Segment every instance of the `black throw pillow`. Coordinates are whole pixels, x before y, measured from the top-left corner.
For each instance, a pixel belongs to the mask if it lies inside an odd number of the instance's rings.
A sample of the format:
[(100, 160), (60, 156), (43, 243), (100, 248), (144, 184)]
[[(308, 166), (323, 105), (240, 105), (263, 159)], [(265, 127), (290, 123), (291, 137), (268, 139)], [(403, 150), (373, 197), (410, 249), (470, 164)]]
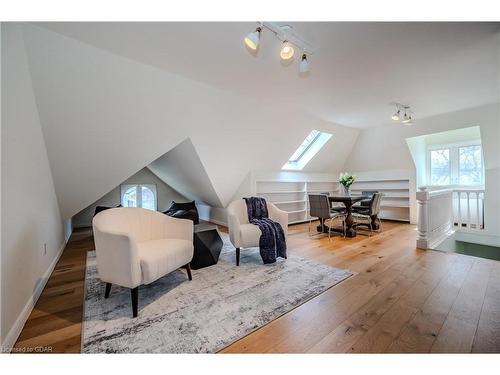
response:
[(172, 201), (172, 203), (168, 210), (166, 211), (172, 211), (185, 210), (196, 209), (195, 201), (178, 203), (179, 202)]

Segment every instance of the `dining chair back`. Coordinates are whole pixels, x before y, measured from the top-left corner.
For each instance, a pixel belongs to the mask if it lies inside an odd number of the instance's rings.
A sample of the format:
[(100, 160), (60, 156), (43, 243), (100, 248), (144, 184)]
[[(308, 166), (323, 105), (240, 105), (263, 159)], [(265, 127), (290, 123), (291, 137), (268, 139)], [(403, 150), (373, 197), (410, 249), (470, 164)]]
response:
[(371, 200), (369, 210), (369, 216), (379, 215), (381, 203), (382, 194), (377, 192), (378, 193), (374, 193)]
[(379, 191), (371, 190), (367, 191), (362, 191), (361, 194), (362, 196), (371, 198), (375, 193), (379, 193)]
[(309, 199), (310, 215), (312, 217), (316, 217), (320, 219), (330, 219), (330, 205), (329, 200), (327, 195), (321, 194), (308, 194)]

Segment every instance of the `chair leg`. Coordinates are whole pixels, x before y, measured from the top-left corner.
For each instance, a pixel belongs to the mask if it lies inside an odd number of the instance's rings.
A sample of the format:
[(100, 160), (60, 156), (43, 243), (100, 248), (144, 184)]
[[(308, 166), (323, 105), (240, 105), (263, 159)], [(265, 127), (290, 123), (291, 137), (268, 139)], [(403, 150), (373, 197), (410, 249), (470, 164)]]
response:
[(188, 263), (187, 265), (186, 263), (186, 267), (185, 265), (187, 274), (189, 280), (192, 280), (192, 276), (191, 272), (190, 263)]
[(238, 248), (240, 247), (236, 248), (236, 265), (239, 266), (240, 260), (240, 248)]
[(111, 285), (113, 284), (110, 283), (106, 283), (105, 292), (105, 298), (107, 299), (109, 297), (111, 289)]
[(132, 308), (133, 316), (135, 319), (138, 315), (138, 287), (131, 289)]

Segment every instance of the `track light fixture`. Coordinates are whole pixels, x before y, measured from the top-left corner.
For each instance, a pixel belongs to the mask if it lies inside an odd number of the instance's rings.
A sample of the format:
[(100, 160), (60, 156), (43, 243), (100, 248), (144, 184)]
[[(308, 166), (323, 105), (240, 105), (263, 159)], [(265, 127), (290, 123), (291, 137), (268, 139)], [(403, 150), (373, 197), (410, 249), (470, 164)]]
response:
[[(413, 124), (413, 113), (411, 110), (410, 106), (401, 104), (399, 103), (395, 103), (396, 107), (396, 112), (390, 118), (394, 121), (401, 121), (401, 123), (408, 126)], [(400, 115), (403, 114), (403, 116)]]
[(313, 49), (310, 44), (305, 41), (296, 34), (294, 32), (292, 27), (288, 25), (281, 25), (270, 22), (262, 22), (254, 31), (249, 33), (244, 39), (244, 43), (250, 50), (255, 51), (257, 50), (260, 44), (260, 39), (263, 29), (265, 28), (272, 32), (275, 36), (278, 39), (282, 42), (280, 52), (280, 58), (284, 61), (290, 61), (294, 56), (296, 47), (303, 51), (302, 57), (299, 66), (299, 72), (302, 73), (308, 72), (310, 68), (308, 56), (314, 54)]
[(250, 33), (245, 37), (244, 41), (246, 45), (246, 46), (253, 50), (257, 50), (258, 47), (260, 43), (260, 35), (262, 31), (262, 30), (261, 26), (257, 27), (255, 31)]

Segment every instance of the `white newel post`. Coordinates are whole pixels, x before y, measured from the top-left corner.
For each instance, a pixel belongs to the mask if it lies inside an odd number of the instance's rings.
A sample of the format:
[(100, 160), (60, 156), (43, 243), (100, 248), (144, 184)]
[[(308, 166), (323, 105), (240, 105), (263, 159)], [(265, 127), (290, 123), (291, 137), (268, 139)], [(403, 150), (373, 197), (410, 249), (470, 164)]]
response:
[(427, 187), (420, 187), (418, 192), (416, 194), (418, 210), (418, 229), (417, 244), (417, 248), (426, 249), (428, 248), (428, 203), (429, 195), (427, 191)]
[(453, 189), (430, 190), (426, 187), (420, 187), (416, 195), (418, 206), (418, 228), (417, 247), (423, 249), (433, 249), (453, 232)]

